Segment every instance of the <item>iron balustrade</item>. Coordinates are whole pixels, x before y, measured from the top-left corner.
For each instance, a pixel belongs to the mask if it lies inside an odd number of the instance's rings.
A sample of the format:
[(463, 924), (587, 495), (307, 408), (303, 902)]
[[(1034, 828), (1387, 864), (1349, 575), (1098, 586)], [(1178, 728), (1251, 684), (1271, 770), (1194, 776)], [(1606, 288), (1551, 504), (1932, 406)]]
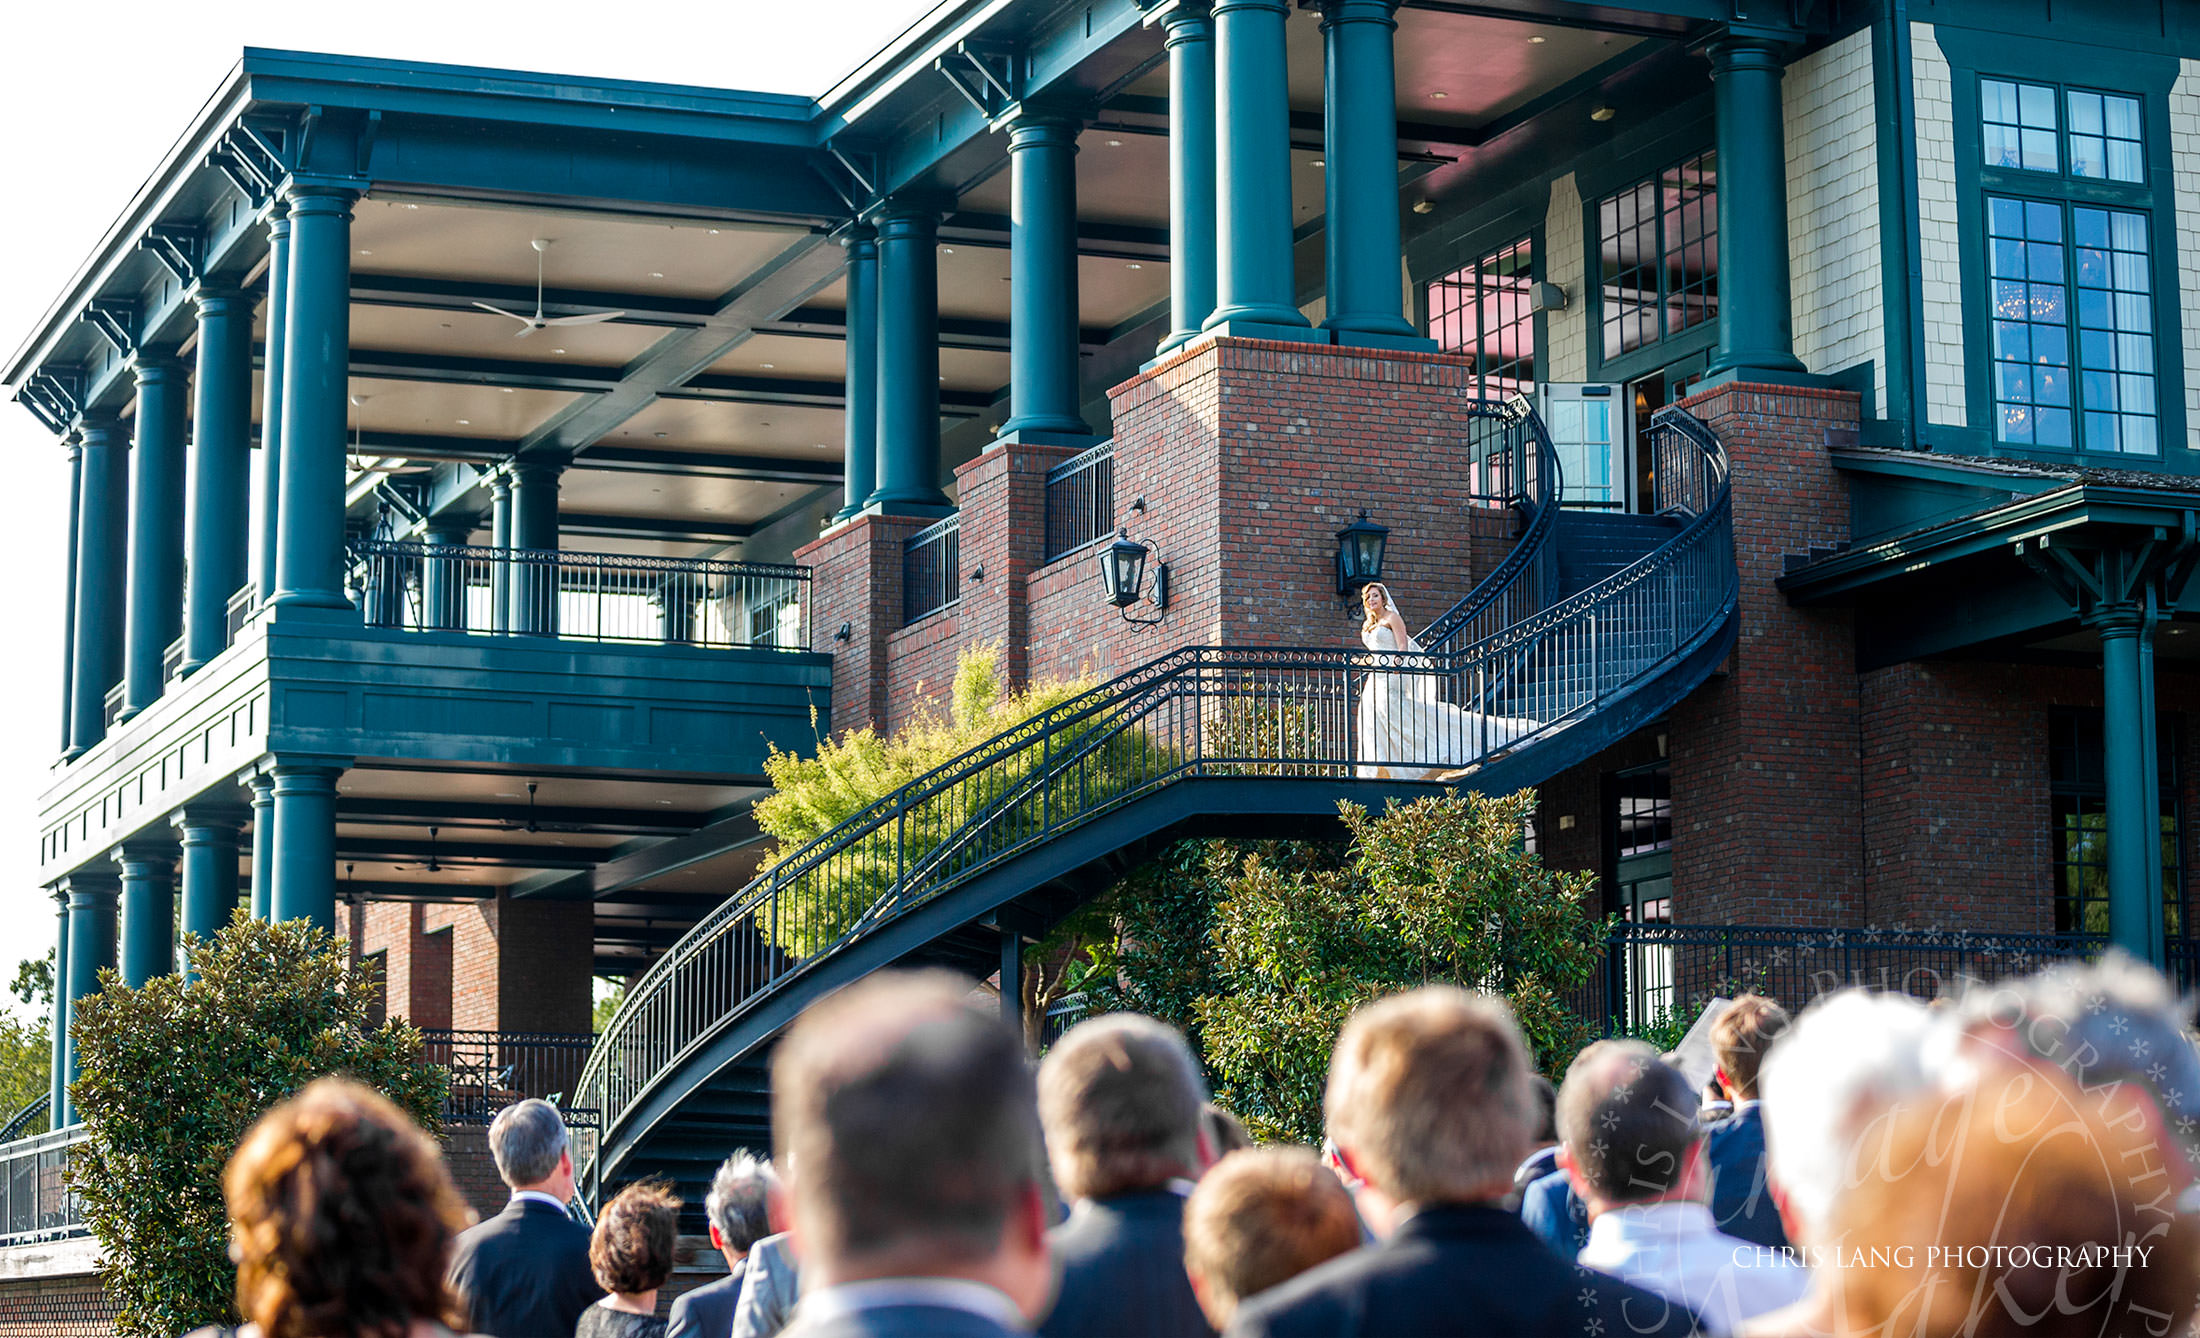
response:
[(86, 1234), (78, 1197), (65, 1181), (69, 1157), (85, 1136), (81, 1126), (74, 1127), (0, 1144), (0, 1247)]
[(959, 603), (961, 584), (959, 532), (959, 513), (953, 514), (911, 535), (903, 545), (903, 623), (904, 627)]
[[(625, 1002), (599, 1039), (580, 1080), (580, 1104), (603, 1112), (607, 1130), (617, 1130), (662, 1074), (820, 963), (974, 876), (1169, 785), (1206, 777), (1462, 779), (1496, 755), (1559, 734), (1710, 643), (1727, 628), (1738, 594), (1723, 451), (1707, 429), (1680, 414), (1671, 427), (1705, 454), (1715, 492), (1700, 512), (1651, 555), (1562, 601), (1525, 611), (1491, 634), (1428, 655), (1348, 649), (1182, 647), (1033, 717), (883, 797), (779, 861), (711, 913), (630, 984)], [(1408, 744), (1360, 733), (1371, 693), (1445, 703), (1434, 727)], [(1543, 459), (1535, 470), (1556, 494), (1557, 477), (1540, 424), (1524, 415), (1524, 439)], [(1512, 565), (1508, 580), (1541, 581), (1532, 568)], [(1485, 608), (1510, 608), (1502, 592), (1490, 592)]]
[(1510, 552), (1483, 580), (1416, 637), (1424, 651), (1436, 653), (1487, 638), (1548, 605), (1559, 587), (1555, 537), (1563, 484), (1556, 450), (1541, 421), (1524, 398), (1516, 396), (1506, 401), (1478, 401), (1466, 411), (1470, 451), (1480, 458), (1489, 491), (1480, 500), (1517, 509), (1527, 521)]
[(42, 1093), (15, 1113), (0, 1130), (0, 1146), (22, 1137), (26, 1128), (47, 1114), (51, 1103), (51, 1092)]
[(421, 1028), (424, 1060), (446, 1066), (452, 1075), (443, 1118), (450, 1124), (487, 1124), (504, 1108), (530, 1097), (549, 1100), (567, 1113), (569, 1122), (593, 1123), (593, 1112), (582, 1112), (571, 1100), (594, 1039), (591, 1035)]
[(367, 626), (491, 635), (537, 635), (584, 641), (805, 650), (810, 646), (809, 568), (799, 566), (370, 540), (351, 545), (352, 584)]
[(1045, 562), (1051, 562), (1111, 535), (1116, 527), (1113, 485), (1113, 442), (1103, 442), (1067, 459), (1048, 470), (1044, 490)]

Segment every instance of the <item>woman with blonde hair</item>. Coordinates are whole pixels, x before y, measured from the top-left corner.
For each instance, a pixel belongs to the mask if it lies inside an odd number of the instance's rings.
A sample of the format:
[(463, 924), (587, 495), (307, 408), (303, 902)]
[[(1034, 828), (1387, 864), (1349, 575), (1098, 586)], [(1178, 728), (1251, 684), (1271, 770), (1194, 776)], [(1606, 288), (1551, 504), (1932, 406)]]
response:
[(231, 1254), (238, 1267), (236, 1298), (250, 1338), (451, 1338), (457, 1310), (444, 1280), (455, 1235), (472, 1221), (432, 1140), (388, 1100), (367, 1087), (340, 1079), (324, 1077), (255, 1122), (227, 1166), (223, 1184), (232, 1230)]
[(1434, 662), (1413, 663), (1402, 657), (1423, 654), (1387, 586), (1377, 581), (1361, 587), (1363, 611), (1361, 642), (1379, 655), (1373, 659), (1357, 709), (1357, 775), (1363, 779), (1447, 781), (1462, 777), (1473, 764), (1512, 745), (1519, 737), (1541, 727), (1539, 720), (1470, 710), (1442, 701)]

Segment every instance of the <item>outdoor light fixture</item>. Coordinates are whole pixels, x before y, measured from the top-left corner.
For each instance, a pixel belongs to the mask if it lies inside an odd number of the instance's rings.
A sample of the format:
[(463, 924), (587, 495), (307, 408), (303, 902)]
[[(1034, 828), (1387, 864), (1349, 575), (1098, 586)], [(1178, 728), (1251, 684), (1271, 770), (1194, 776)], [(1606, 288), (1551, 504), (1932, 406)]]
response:
[[(1100, 553), (1101, 577), (1107, 602), (1119, 609), (1126, 621), (1140, 625), (1151, 625), (1160, 622), (1160, 617), (1134, 618), (1128, 610), (1140, 600), (1148, 554), (1158, 555), (1158, 551), (1150, 542), (1130, 540), (1126, 529), (1119, 528), (1117, 538)], [(1167, 602), (1167, 564), (1156, 561), (1151, 602), (1157, 613), (1165, 609)]]
[(1337, 590), (1340, 597), (1348, 597), (1364, 586), (1381, 580), (1388, 528), (1371, 521), (1367, 510), (1362, 508), (1356, 521), (1336, 531), (1338, 548), (1336, 558)]
[(833, 641), (846, 643), (852, 639), (852, 623), (845, 620), (833, 634)]

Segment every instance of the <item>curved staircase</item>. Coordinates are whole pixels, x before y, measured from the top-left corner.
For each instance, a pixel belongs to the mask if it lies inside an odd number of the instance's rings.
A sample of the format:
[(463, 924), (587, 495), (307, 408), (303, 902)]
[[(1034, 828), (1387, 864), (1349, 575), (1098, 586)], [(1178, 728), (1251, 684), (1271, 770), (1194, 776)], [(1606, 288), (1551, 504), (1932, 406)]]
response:
[[(669, 1177), (697, 1204), (714, 1166), (736, 1146), (769, 1146), (768, 1055), (776, 1037), (806, 1005), (886, 965), (946, 964), (983, 978), (998, 969), (1002, 929), (1039, 932), (1166, 843), (1186, 836), (1301, 835), (1347, 799), (1369, 806), (1429, 793), (1428, 783), (1394, 777), (1440, 771), (1446, 783), (1496, 794), (1532, 785), (1582, 761), (1662, 715), (1704, 680), (1731, 647), (1737, 594), (1726, 456), (1711, 432), (1684, 411), (1665, 409), (1653, 423), (1655, 513), (1616, 515), (1563, 510), (1556, 456), (1538, 418), (1518, 401), (1475, 413), (1507, 437), (1523, 527), (1509, 556), (1420, 637), (1425, 653), (1384, 655), (1348, 648), (1182, 647), (1051, 709), (905, 786), (783, 859), (713, 911), (636, 980), (590, 1056), (573, 1104), (601, 1112), (602, 1138), (582, 1177), (592, 1191), (645, 1174)], [(1394, 675), (1393, 687), (1464, 707), (1442, 757), (1363, 758), (1355, 706), (1372, 673)]]

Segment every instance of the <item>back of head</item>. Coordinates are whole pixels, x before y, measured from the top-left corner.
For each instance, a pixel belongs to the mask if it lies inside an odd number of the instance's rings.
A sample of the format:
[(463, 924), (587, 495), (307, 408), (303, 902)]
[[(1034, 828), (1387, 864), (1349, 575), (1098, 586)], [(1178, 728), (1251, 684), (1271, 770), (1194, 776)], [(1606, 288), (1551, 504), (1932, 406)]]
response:
[(610, 1292), (632, 1295), (656, 1291), (669, 1278), (674, 1266), (680, 1201), (664, 1183), (644, 1182), (627, 1186), (606, 1206), (593, 1227), (589, 1251), (589, 1264), (598, 1284)]
[(401, 1338), (414, 1320), (454, 1322), (453, 1301), (443, 1283), (454, 1237), (471, 1220), (433, 1143), (411, 1120), (378, 1093), (342, 1079), (322, 1078), (260, 1117), (227, 1165), (223, 1185), (233, 1229), (239, 1311), (265, 1335), (352, 1334)]
[(506, 1108), (495, 1117), (489, 1129), (489, 1145), (500, 1176), (507, 1185), (516, 1189), (539, 1184), (555, 1173), (568, 1146), (568, 1134), (558, 1109), (542, 1099), (528, 1099)]
[(1226, 1328), (1239, 1301), (1283, 1282), (1361, 1244), (1360, 1224), (1349, 1193), (1313, 1152), (1295, 1146), (1236, 1150), (1217, 1162), (1186, 1202), (1184, 1225), (1186, 1268), (1196, 1283), (1200, 1304), (1218, 1330)]
[(1557, 1120), (1561, 1140), (1590, 1194), (1610, 1205), (1658, 1198), (1680, 1189), (1694, 1145), (1701, 1138), (1696, 1096), (1686, 1077), (1662, 1061), (1651, 1046), (1636, 1040), (1613, 1040), (1591, 1044), (1572, 1061), (1558, 1096)]
[(771, 1233), (767, 1211), (767, 1198), (774, 1179), (769, 1163), (745, 1149), (728, 1158), (716, 1172), (704, 1204), (707, 1219), (717, 1230), (723, 1248), (745, 1254), (757, 1240)]
[(1854, 1161), (1854, 1185), (1835, 1206), (1828, 1223), (1842, 1263), (1832, 1285), (1852, 1332), (1915, 1335), (2019, 1334), (2042, 1337), (2187, 1332), (2200, 1282), (2200, 1222), (2175, 1211), (2128, 1171), (2133, 1164), (2161, 1165), (2155, 1133), (2103, 1119), (2077, 1090), (2030, 1073), (1996, 1070), (1964, 1090), (1914, 1102), (1890, 1117), (1885, 1144)]
[(1170, 1180), (1198, 1174), (1200, 1127), (1205, 1095), (1197, 1066), (1182, 1035), (1162, 1022), (1136, 1014), (1113, 1014), (1073, 1026), (1049, 1051), (1038, 1074), (1039, 1108), (1055, 1176), (1063, 1194), (1075, 1198), (1098, 1198), (1161, 1187)]
[(1324, 1103), (1330, 1138), (1352, 1156), (1358, 1173), (1399, 1202), (1428, 1204), (1494, 1197), (1510, 1190), (1511, 1173), (1528, 1152), (1535, 1118), (1526, 1046), (1504, 1000), (1447, 986), (1430, 986), (1392, 996), (1359, 1009), (1344, 1029), (1334, 1055)]
[(966, 1004), (971, 982), (946, 972), (881, 972), (811, 1007), (793, 1024), (773, 1059), (772, 1113), (777, 1163), (788, 1171), (805, 1264), (841, 1273), (881, 1258), (915, 1258), (944, 1267), (985, 1259), (1000, 1245), (1011, 1211), (1039, 1182), (1040, 1139), (1034, 1087), (1020, 1037), (996, 1017)]
[(1924, 1051), (1933, 1029), (1932, 1013), (1922, 1004), (1906, 996), (1852, 989), (1825, 996), (1804, 1011), (1767, 1057), (1761, 1072), (1769, 1177), (1783, 1198), (1792, 1231), (1801, 1231), (1803, 1244), (1820, 1243), (1828, 1215), (1845, 1182), (1853, 1151), (1867, 1129), (1894, 1104), (1922, 1091), (1928, 1080)]
[(1786, 1010), (1767, 997), (1746, 993), (1736, 998), (1713, 1025), (1710, 1040), (1718, 1068), (1739, 1100), (1758, 1099), (1761, 1064), (1774, 1041), (1788, 1029), (1792, 1020)]

